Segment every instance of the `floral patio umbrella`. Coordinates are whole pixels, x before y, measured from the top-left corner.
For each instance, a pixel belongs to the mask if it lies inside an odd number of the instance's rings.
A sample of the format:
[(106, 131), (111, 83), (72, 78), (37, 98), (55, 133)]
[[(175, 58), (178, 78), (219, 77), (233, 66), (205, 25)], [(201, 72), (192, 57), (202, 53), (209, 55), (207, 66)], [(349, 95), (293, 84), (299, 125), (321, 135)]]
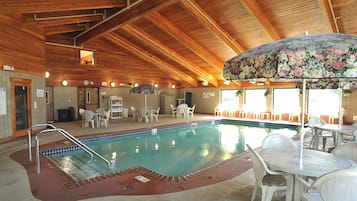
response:
[(144, 106), (144, 110), (147, 110), (147, 95), (150, 94), (160, 94), (160, 90), (159, 90), (155, 87), (149, 84), (145, 84), (141, 85), (137, 86), (139, 87), (135, 87), (129, 90), (131, 91), (128, 92), (138, 94), (143, 94), (145, 95)]
[[(317, 34), (315, 35), (306, 35), (277, 41), (257, 47), (230, 59), (224, 63), (223, 75), (226, 80), (237, 81), (264, 81), (268, 80), (277, 82), (294, 81), (303, 83), (303, 106), (305, 99), (305, 94), (306, 80), (313, 81), (321, 79), (333, 79), (338, 81), (341, 79), (348, 80), (357, 78), (357, 36), (341, 34)], [(301, 126), (303, 129), (303, 121), (304, 107), (302, 107), (301, 116)]]

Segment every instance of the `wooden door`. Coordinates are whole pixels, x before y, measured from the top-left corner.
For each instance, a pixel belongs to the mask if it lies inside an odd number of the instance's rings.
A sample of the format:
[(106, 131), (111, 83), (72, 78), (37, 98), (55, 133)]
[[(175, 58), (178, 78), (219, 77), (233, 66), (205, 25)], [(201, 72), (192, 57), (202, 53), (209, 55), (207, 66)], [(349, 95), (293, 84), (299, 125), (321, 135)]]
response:
[(10, 79), (11, 85), (11, 94), (12, 116), (12, 122), (13, 138), (23, 136), (27, 134), (27, 129), (32, 126), (32, 109), (31, 84), (31, 80), (27, 79), (11, 77)]

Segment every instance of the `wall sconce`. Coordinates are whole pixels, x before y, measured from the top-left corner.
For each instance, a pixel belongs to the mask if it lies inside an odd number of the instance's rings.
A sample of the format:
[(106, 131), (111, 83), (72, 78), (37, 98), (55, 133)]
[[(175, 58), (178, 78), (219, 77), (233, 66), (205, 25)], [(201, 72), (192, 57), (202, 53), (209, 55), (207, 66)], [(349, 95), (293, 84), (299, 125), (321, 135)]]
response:
[(68, 81), (66, 80), (62, 80), (61, 84), (63, 85), (61, 86), (67, 86), (68, 85)]
[(45, 73), (45, 78), (47, 78), (51, 75), (50, 74), (47, 70)]
[(115, 87), (115, 82), (113, 80), (111, 83), (110, 81), (110, 86), (113, 87)]

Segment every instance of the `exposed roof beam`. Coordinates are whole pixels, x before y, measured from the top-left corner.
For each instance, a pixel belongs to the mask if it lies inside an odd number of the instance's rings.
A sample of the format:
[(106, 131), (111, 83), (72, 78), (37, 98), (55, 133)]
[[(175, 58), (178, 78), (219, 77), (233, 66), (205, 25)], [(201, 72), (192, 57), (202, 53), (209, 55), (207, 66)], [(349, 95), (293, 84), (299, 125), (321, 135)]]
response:
[(194, 40), (187, 34), (178, 28), (166, 18), (157, 12), (151, 12), (147, 17), (148, 21), (149, 20), (157, 26), (163, 31), (165, 32), (192, 51), (198, 56), (202, 59), (207, 62), (218, 72), (222, 73), (223, 68), (222, 67), (224, 62), (219, 60), (217, 57), (208, 51), (198, 43)]
[(180, 0), (181, 4), (204, 26), (217, 36), (219, 38), (226, 43), (228, 47), (237, 53), (241, 53), (245, 51), (245, 49), (232, 37), (216, 22), (193, 0)]
[(29, 19), (25, 19), (25, 24), (28, 25), (50, 26), (57, 25), (62, 25), (69, 24), (80, 23), (91, 22), (100, 21), (103, 19), (101, 15), (95, 15), (91, 16), (76, 17), (70, 18), (56, 18), (50, 19), (52, 18), (47, 18), (39, 20), (41, 18), (36, 18), (36, 17)]
[(48, 26), (44, 29), (45, 35), (50, 35), (63, 33), (74, 32), (80, 31), (84, 31), (86, 28), (85, 24), (71, 24), (71, 25), (53, 26)]
[(76, 1), (70, 0), (60, 0), (62, 1), (54, 0), (24, 0), (20, 1), (14, 0), (1, 0), (0, 7), (0, 13), (4, 14), (25, 13), (31, 13), (52, 12), (59, 11), (78, 10), (104, 8), (125, 7), (127, 0), (74, 0)]
[(147, 14), (147, 13), (161, 8), (172, 4), (178, 2), (178, 0), (142, 0), (136, 2), (114, 14), (103, 21), (97, 24), (84, 32), (80, 34), (75, 37), (75, 43), (80, 44), (92, 39), (96, 38), (106, 33), (113, 31), (126, 24), (132, 22), (141, 17)]
[(197, 87), (198, 85), (197, 81), (189, 75), (188, 75), (183, 72), (178, 70), (173, 66), (162, 60), (158, 58), (153, 56), (148, 52), (142, 48), (141, 48), (130, 42), (122, 37), (115, 34), (110, 33), (106, 35), (106, 38), (115, 44), (118, 45), (123, 48), (134, 54), (149, 63), (150, 63), (164, 71), (168, 72), (167, 74), (171, 76), (174, 79), (178, 81), (184, 81), (190, 85), (190, 86)]
[(164, 55), (182, 66), (190, 71), (192, 71), (195, 75), (199, 76), (201, 81), (207, 81), (213, 85), (214, 87), (218, 86), (217, 80), (211, 75), (205, 72), (201, 68), (197, 67), (191, 62), (182, 57), (162, 43), (153, 37), (146, 33), (140, 28), (136, 26), (127, 25), (122, 28), (126, 31), (140, 40), (141, 40), (147, 45), (151, 46), (155, 49), (159, 51)]
[(281, 38), (276, 30), (272, 24), (271, 24), (269, 19), (265, 16), (263, 11), (260, 8), (256, 1), (257, 0), (240, 0), (241, 2), (245, 7), (251, 14), (261, 25), (264, 29), (264, 30), (271, 39), (271, 40), (275, 41), (276, 40), (280, 40)]
[(332, 5), (330, 0), (318, 0), (318, 1), (320, 8), (320, 9), (325, 20), (328, 25), (328, 27), (330, 31), (335, 33), (339, 33), (339, 29), (334, 12)]

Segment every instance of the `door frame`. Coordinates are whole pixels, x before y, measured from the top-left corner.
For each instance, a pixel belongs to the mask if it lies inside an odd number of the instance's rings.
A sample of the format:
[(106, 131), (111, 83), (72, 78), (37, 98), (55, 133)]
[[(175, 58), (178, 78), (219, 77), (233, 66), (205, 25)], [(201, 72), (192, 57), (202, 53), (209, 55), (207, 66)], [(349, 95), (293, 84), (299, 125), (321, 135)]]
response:
[(12, 119), (12, 137), (14, 138), (26, 135), (27, 133), (27, 129), (18, 130), (17, 132), (16, 127), (16, 105), (15, 90), (15, 86), (26, 86), (27, 88), (27, 103), (28, 119), (27, 117), (28, 122), (28, 126), (31, 127), (32, 125), (32, 90), (31, 86), (32, 84), (32, 80), (30, 79), (20, 78), (14, 77), (10, 77), (11, 93), (11, 99)]

